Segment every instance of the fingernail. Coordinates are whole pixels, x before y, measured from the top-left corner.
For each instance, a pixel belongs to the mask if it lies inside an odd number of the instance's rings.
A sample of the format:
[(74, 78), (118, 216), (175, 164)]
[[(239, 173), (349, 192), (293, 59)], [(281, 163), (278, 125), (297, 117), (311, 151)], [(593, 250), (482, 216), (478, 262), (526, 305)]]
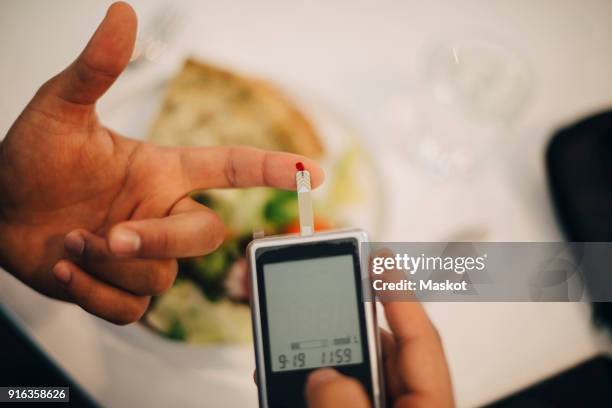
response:
[(308, 378), (307, 383), (307, 391), (321, 384), (337, 378), (341, 375), (337, 371), (331, 368), (322, 368), (324, 369), (319, 369), (311, 373)]
[(54, 266), (53, 271), (55, 278), (65, 285), (69, 284), (71, 280), (71, 272), (69, 268), (66, 264), (60, 262)]
[(112, 233), (110, 240), (110, 246), (113, 253), (120, 254), (132, 254), (136, 252), (140, 249), (141, 244), (141, 240), (138, 234), (135, 232), (126, 228), (115, 228)]
[(84, 239), (80, 233), (76, 231), (73, 231), (66, 235), (64, 243), (64, 247), (67, 252), (72, 256), (77, 258), (81, 256), (84, 251), (85, 243)]

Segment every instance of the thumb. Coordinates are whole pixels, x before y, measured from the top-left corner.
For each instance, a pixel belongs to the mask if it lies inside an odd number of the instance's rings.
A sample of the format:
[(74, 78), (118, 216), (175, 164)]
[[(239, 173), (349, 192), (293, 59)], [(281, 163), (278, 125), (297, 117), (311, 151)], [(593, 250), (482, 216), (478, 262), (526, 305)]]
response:
[(132, 54), (135, 41), (137, 22), (136, 14), (129, 4), (121, 2), (110, 5), (105, 17), (78, 58), (62, 72), (45, 84), (37, 96), (45, 97), (50, 94), (70, 103), (81, 105), (92, 105), (101, 97), (117, 78), (127, 65)]
[(364, 388), (359, 381), (351, 377), (345, 376), (330, 368), (325, 368), (314, 371), (308, 378), (306, 386), (306, 397), (309, 408), (335, 408), (340, 407), (367, 408), (371, 407), (369, 399)]

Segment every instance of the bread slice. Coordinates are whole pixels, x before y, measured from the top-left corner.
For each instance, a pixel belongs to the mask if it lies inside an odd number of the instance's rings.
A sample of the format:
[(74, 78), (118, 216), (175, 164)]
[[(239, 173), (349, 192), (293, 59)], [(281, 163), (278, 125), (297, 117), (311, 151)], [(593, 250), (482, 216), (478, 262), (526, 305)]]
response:
[(231, 145), (247, 145), (265, 149), (293, 152), (314, 158), (321, 156), (324, 150), (313, 127), (303, 115), (275, 88), (263, 81), (251, 79), (214, 66), (189, 59), (185, 63), (182, 70), (170, 83), (162, 109), (150, 133), (150, 140), (161, 145), (196, 146)]

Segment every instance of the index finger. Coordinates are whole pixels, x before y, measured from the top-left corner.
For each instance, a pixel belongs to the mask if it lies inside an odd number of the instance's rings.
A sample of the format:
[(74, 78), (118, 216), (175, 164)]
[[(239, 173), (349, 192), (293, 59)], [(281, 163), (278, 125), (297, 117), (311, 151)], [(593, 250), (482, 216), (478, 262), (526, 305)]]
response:
[(185, 148), (181, 149), (181, 159), (184, 172), (193, 190), (215, 188), (267, 186), (289, 190), (294, 190), (296, 186), (295, 181), (296, 163), (301, 162), (310, 173), (312, 186), (314, 188), (321, 184), (324, 178), (324, 173), (318, 164), (313, 160), (300, 155), (285, 152), (269, 151), (242, 146), (234, 147), (219, 147)]

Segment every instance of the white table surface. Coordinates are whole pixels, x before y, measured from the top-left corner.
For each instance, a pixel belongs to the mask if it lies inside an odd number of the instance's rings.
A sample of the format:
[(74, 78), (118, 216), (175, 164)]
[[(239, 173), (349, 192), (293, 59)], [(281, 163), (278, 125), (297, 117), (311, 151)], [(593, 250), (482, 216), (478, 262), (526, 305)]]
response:
[[(333, 1), (307, 2), (273, 1), (178, 2), (187, 14), (171, 48), (156, 66), (174, 68), (183, 56), (191, 54), (286, 83), (295, 83), (319, 96), (352, 121), (378, 159), (387, 190), (385, 203), (388, 221), (380, 240), (411, 241), (444, 240), (467, 228), (485, 228), (487, 241), (560, 241), (546, 189), (542, 157), (545, 142), (555, 128), (594, 111), (612, 106), (612, 23), (612, 1), (561, 2), (552, 0), (536, 2), (522, 1), (402, 1)], [(531, 67), (534, 86), (523, 113), (507, 137), (499, 141), (501, 148), (492, 152), (478, 170), (478, 177), (464, 180), (436, 181), (428, 177), (386, 137), (391, 125), (384, 109), (399, 98), (414, 98), (410, 91), (419, 84), (418, 64), (428, 43), (465, 27), (500, 38), (520, 53)], [(444, 339), (459, 406), (474, 406), (499, 398), (608, 348), (606, 340), (591, 327), (588, 305), (576, 303), (438, 303), (425, 305)], [(0, 72), (0, 135), (4, 134), (40, 84), (69, 63), (76, 56), (103, 15), (108, 2), (14, 0), (0, 2), (0, 36), (3, 45)], [(0, 300), (26, 326), (36, 342), (104, 405), (126, 406), (145, 390), (109, 389), (108, 376), (122, 375), (111, 371), (112, 361), (98, 361), (95, 353), (85, 353), (95, 340), (86, 338), (87, 326), (73, 336), (57, 331), (31, 307), (55, 309), (64, 320), (85, 312), (35, 295), (4, 274), (0, 278)], [(156, 387), (159, 396), (148, 399), (148, 406), (164, 406), (172, 397), (177, 405), (188, 405), (198, 381), (178, 378), (166, 387), (176, 390), (173, 394)], [(133, 1), (136, 11), (144, 20), (154, 12), (160, 1)], [(128, 84), (121, 78), (106, 101)], [(214, 406), (214, 395), (198, 402), (203, 406)], [(182, 366), (178, 362), (172, 372), (180, 376)], [(168, 369), (150, 364), (147, 369)]]

